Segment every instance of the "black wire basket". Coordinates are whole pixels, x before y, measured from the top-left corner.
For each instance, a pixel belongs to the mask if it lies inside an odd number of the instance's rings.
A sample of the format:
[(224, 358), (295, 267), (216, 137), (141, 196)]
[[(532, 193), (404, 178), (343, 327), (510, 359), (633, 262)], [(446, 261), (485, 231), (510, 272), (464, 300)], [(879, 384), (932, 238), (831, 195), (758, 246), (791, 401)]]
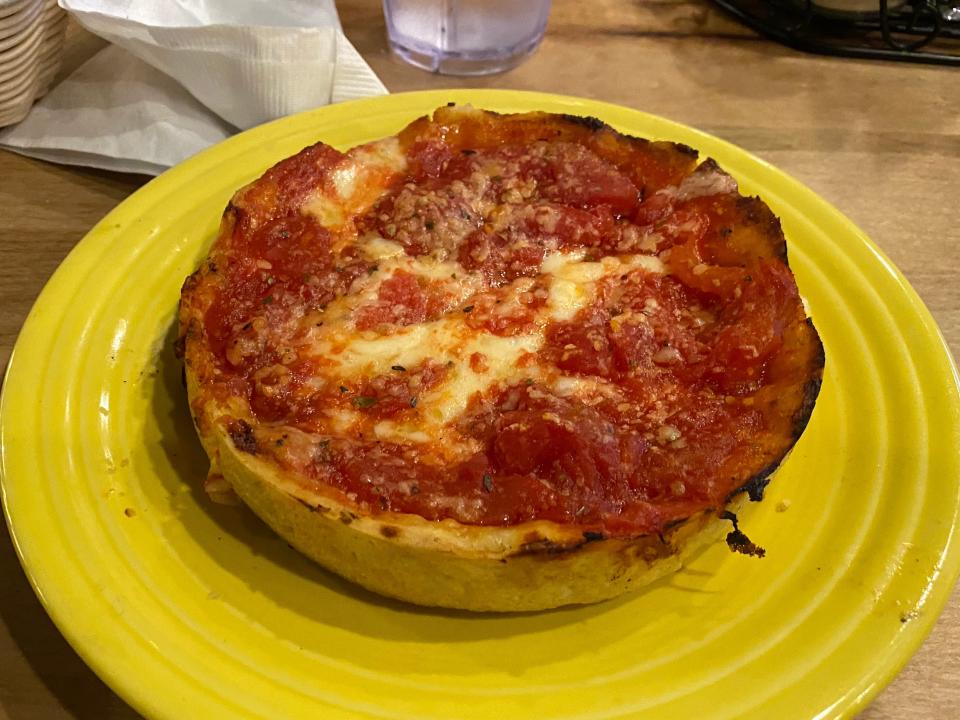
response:
[(714, 0), (719, 6), (760, 33), (789, 46), (808, 52), (841, 56), (955, 65), (960, 65), (960, 0), (845, 0)]

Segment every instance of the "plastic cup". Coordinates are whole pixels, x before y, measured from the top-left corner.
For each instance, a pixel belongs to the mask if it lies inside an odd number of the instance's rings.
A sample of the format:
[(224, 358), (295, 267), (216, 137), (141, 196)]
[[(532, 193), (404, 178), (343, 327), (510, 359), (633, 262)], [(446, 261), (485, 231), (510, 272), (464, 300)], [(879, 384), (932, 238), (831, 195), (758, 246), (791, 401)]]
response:
[(383, 0), (388, 39), (394, 53), (412, 65), (437, 73), (452, 75), (484, 75), (503, 71), (518, 65), (536, 49), (543, 37), (552, 0)]

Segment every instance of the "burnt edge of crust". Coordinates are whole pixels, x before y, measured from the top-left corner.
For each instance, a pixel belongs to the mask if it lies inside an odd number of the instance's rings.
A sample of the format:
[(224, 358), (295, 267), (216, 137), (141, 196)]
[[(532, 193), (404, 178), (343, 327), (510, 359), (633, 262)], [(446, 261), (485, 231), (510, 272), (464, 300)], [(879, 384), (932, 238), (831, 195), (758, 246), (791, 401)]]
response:
[(183, 333), (176, 338), (173, 343), (173, 350), (175, 358), (179, 360), (184, 360), (186, 353), (186, 333)]
[(815, 377), (808, 381), (804, 389), (804, 396), (801, 406), (794, 417), (793, 424), (793, 437), (795, 441), (798, 440), (807, 427), (822, 385), (822, 377)]
[(780, 219), (761, 196), (751, 196), (740, 194), (738, 185), (738, 196), (735, 202), (736, 208), (742, 215), (743, 225), (756, 227), (766, 238), (775, 252), (775, 257), (783, 262), (789, 267), (787, 242)]
[(251, 425), (242, 419), (238, 419), (230, 422), (227, 426), (227, 431), (230, 438), (234, 445), (239, 451), (254, 455), (258, 453), (258, 446)]
[[(550, 556), (575, 551), (591, 543), (604, 541), (610, 539), (605, 533), (593, 531), (584, 531), (580, 538), (567, 541), (556, 541), (542, 537), (538, 532), (534, 531), (525, 535), (519, 549), (512, 553), (507, 557), (532, 556)], [(505, 557), (502, 561), (506, 561)]]
[[(786, 456), (786, 452), (727, 495), (727, 503), (741, 493), (746, 492), (751, 502), (762, 502), (765, 489), (770, 482), (775, 471), (780, 467)], [(793, 440), (797, 441), (805, 429), (812, 414), (822, 381), (819, 376), (810, 380), (805, 386), (803, 403), (795, 415), (793, 421)]]
[[(657, 141), (646, 138), (642, 138), (622, 133), (598, 118), (591, 116), (584, 116), (566, 113), (554, 113), (544, 112), (544, 114), (576, 126), (582, 127), (592, 132), (609, 132), (618, 138), (627, 142), (648, 144), (657, 143), (670, 145), (678, 153), (694, 158), (699, 157), (699, 151), (689, 145), (673, 141)], [(485, 114), (495, 117), (508, 116), (512, 113), (505, 113), (484, 109)], [(458, 103), (448, 102), (445, 107), (455, 107)], [(517, 113), (523, 115), (532, 113)]]
[(806, 428), (812, 415), (822, 384), (822, 374), (825, 367), (826, 356), (824, 347), (812, 319), (808, 317), (806, 322), (812, 333), (818, 349), (818, 353), (814, 360), (816, 373), (815, 377), (808, 380), (804, 388), (803, 399), (799, 408), (793, 418), (793, 437), (795, 441), (799, 439)]
[[(566, 541), (556, 541), (544, 538), (534, 530), (523, 537), (524, 541), (518, 550), (501, 559), (500, 562), (506, 562), (508, 557), (531, 556), (551, 557), (564, 553), (570, 553), (580, 550), (593, 543), (608, 541), (618, 541), (627, 543), (622, 552), (633, 552), (649, 560), (674, 554), (677, 549), (671, 544), (669, 536), (674, 530), (703, 514), (712, 514), (716, 511), (711, 507), (691, 517), (675, 519), (667, 523), (661, 531), (628, 537), (614, 537), (601, 532), (588, 530), (582, 532), (581, 539)], [(637, 547), (636, 542), (646, 540), (652, 541), (653, 537), (659, 540), (659, 545)]]
[[(791, 421), (793, 428), (791, 450), (806, 428), (814, 410), (822, 384), (822, 375), (825, 364), (825, 350), (811, 318), (807, 317), (806, 322), (812, 333), (817, 352), (813, 362), (814, 376), (807, 381), (803, 390), (803, 398), (800, 406), (794, 414)], [(727, 502), (745, 491), (752, 502), (762, 501), (764, 491), (774, 473), (782, 463), (787, 453), (786, 452), (733, 491), (726, 498)]]
[(329, 512), (329, 508), (320, 504), (315, 505), (298, 497), (293, 498), (311, 512), (314, 512), (322, 514)]
[(692, 147), (683, 143), (673, 141), (669, 141), (677, 151), (689, 156), (695, 158), (699, 157), (699, 151)]
[(766, 553), (765, 549), (752, 542), (739, 528), (736, 514), (730, 511), (724, 511), (720, 517), (731, 521), (734, 529), (726, 535), (726, 542), (728, 546), (732, 551), (750, 556), (754, 556), (758, 558), (763, 558)]
[[(690, 518), (677, 518), (666, 522), (660, 532), (662, 536), (662, 534), (670, 531), (671, 530), (684, 524), (690, 520)], [(705, 512), (712, 512), (712, 509), (708, 508)]]
[(751, 502), (762, 502), (765, 489), (771, 480), (773, 473), (778, 469), (785, 456), (785, 452), (782, 456), (769, 464), (769, 465), (753, 476), (745, 483), (728, 494), (727, 501), (731, 501), (734, 497), (742, 493), (746, 492)]
[(208, 262), (202, 264), (184, 279), (181, 288), (181, 301), (183, 295), (192, 292), (201, 282), (204, 268), (209, 266)]
[[(691, 173), (691, 175), (699, 173), (713, 172), (721, 174), (727, 177), (733, 178), (714, 158), (708, 156), (701, 161), (694, 169)], [(739, 194), (739, 183), (737, 183), (737, 189)]]
[(536, 556), (554, 555), (574, 550), (585, 544), (583, 540), (572, 544), (556, 542), (547, 538), (543, 538), (536, 541), (523, 543), (520, 547), (518, 551), (512, 554), (513, 557), (523, 556), (527, 555)]
[[(622, 133), (603, 121), (593, 116), (585, 116), (563, 113), (554, 116), (568, 123), (586, 128), (592, 132), (608, 131), (620, 139), (635, 143), (639, 142), (645, 144), (659, 142), (646, 138), (642, 138)], [(699, 157), (699, 151), (686, 144), (673, 141), (664, 141), (673, 147), (677, 152), (695, 158)]]
[(583, 116), (572, 114), (568, 114), (564, 113), (559, 116), (564, 120), (573, 124), (582, 126), (592, 131), (596, 131), (604, 129), (612, 129), (605, 123), (596, 117), (590, 116)]
[[(535, 530), (524, 535), (523, 541), (515, 552), (510, 553), (507, 557), (534, 556), (546, 557), (574, 551), (591, 542), (608, 539), (604, 536), (596, 537), (592, 540), (586, 539), (586, 532), (583, 537), (566, 540), (553, 540), (543, 536)], [(590, 533), (595, 536), (601, 533)]]

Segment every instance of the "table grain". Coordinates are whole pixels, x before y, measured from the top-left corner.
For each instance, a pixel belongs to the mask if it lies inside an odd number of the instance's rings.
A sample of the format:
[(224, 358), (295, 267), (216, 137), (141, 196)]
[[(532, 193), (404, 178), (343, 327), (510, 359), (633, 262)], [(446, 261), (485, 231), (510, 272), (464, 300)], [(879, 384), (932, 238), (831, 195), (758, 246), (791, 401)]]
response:
[[(443, 77), (418, 71), (391, 57), (384, 40), (383, 18), (377, 0), (339, 1), (344, 30), (392, 92), (460, 86), (525, 89), (583, 96), (630, 106), (686, 123), (731, 141), (783, 169), (825, 197), (865, 230), (901, 269), (928, 306), (955, 354), (960, 348), (960, 237), (956, 219), (960, 205), (960, 74), (941, 67), (816, 57), (795, 52), (759, 37), (704, 0), (555, 0), (546, 38), (535, 55), (517, 69), (494, 77), (468, 79)], [(0, 366), (6, 364), (23, 321), (49, 275), (96, 221), (146, 181), (145, 177), (53, 165), (0, 151)], [(129, 719), (138, 716), (84, 665), (46, 616), (22, 573), (7, 533), (0, 533), (0, 720)], [(960, 593), (956, 591), (925, 644), (890, 686), (861, 715), (862, 720), (960, 718)], [(62, 77), (104, 46), (102, 41), (71, 25)]]

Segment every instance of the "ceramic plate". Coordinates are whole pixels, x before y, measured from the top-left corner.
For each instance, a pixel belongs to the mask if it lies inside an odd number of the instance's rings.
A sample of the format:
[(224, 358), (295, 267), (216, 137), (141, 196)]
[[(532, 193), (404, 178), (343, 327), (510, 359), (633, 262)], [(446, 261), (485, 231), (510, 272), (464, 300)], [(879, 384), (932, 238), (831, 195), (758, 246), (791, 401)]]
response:
[[(867, 238), (835, 209), (793, 179), (729, 144), (686, 127), (623, 107), (552, 95), (473, 90), (403, 94), (327, 107), (253, 129), (202, 153), (146, 185), (102, 220), (66, 259), (42, 293), (23, 328), (8, 370), (0, 412), (3, 489), (8, 522), (30, 580), (58, 627), (89, 665), (142, 714), (158, 718), (579, 718), (811, 718), (850, 716), (892, 678), (929, 631), (958, 573), (960, 406), (956, 371), (932, 318), (902, 276)], [(342, 149), (395, 132), (412, 119), (450, 100), (503, 111), (543, 110), (594, 115), (630, 134), (682, 141), (717, 159), (749, 193), (759, 193), (782, 219), (795, 272), (823, 339), (828, 357), (823, 389), (811, 423), (762, 503), (742, 512), (743, 527), (769, 551), (763, 561), (732, 554), (721, 543), (702, 554), (686, 569), (638, 594), (594, 606), (503, 616), (431, 611), (381, 599), (330, 575), (292, 550), (245, 509), (211, 505), (200, 488), (207, 464), (192, 427), (173, 345), (179, 285), (203, 258), (230, 195), (273, 163), (320, 139)]]

